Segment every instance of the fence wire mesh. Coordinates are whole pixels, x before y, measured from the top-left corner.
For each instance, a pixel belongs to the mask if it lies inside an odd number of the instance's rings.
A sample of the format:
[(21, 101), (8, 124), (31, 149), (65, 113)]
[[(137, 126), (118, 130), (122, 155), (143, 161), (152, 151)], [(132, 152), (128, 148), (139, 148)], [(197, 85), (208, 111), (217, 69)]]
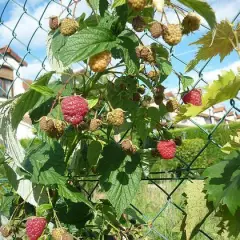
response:
[[(74, 1), (70, 0), (64, 5), (61, 1), (57, 0), (47, 1), (43, 7), (39, 9), (37, 14), (31, 13), (30, 3), (34, 3), (34, 1), (26, 0), (6, 0), (0, 2), (2, 9), (0, 9), (0, 32), (7, 35), (8, 42), (5, 42), (0, 51), (0, 56), (2, 60), (0, 63), (0, 70), (7, 66), (14, 70), (14, 77), (9, 86), (0, 85), (0, 97), (7, 98), (11, 98), (13, 94), (12, 91), (14, 85), (19, 79), (27, 85), (29, 84), (28, 80), (22, 77), (22, 67), (27, 65), (27, 61), (31, 61), (41, 66), (35, 72), (35, 79), (43, 73), (49, 70), (47, 57), (37, 51), (36, 39), (41, 31), (46, 38), (48, 31), (46, 20), (49, 16), (49, 8), (51, 13), (56, 8), (61, 8), (61, 11), (65, 11), (66, 15), (72, 15), (72, 5)], [(214, 138), (214, 133), (225, 120), (229, 113), (233, 110), (240, 113), (240, 110), (237, 105), (238, 99), (232, 99), (230, 102), (230, 107), (223, 117), (217, 123), (212, 130), (206, 129), (191, 118), (192, 124), (198, 127), (206, 136), (206, 140), (205, 144), (201, 149), (196, 156), (192, 156), (192, 159), (183, 159), (177, 155), (177, 158), (181, 166), (180, 168), (172, 169), (161, 171), (151, 172), (149, 176), (142, 179), (142, 181), (146, 181), (153, 186), (154, 191), (159, 191), (162, 196), (164, 203), (159, 204), (158, 210), (155, 214), (150, 216), (144, 212), (144, 209), (140, 209), (135, 203), (131, 204), (131, 207), (140, 214), (147, 223), (145, 227), (145, 236), (149, 236), (150, 239), (176, 239), (171, 234), (175, 221), (176, 216), (180, 213), (183, 217), (186, 213), (183, 206), (175, 203), (175, 195), (182, 191), (181, 186), (187, 181), (202, 179), (199, 173), (200, 168), (195, 168), (194, 165), (199, 159), (202, 153), (207, 149), (210, 144), (215, 144), (219, 149), (221, 146)], [(90, 176), (90, 178), (80, 180), (83, 192), (85, 191), (90, 200), (94, 197), (94, 193), (98, 188), (98, 183), (99, 179), (95, 176)], [(209, 83), (204, 78), (204, 72), (206, 68), (212, 60), (212, 59), (204, 64), (201, 69), (195, 69), (193, 70), (197, 75), (193, 88), (197, 86), (203, 86)], [(169, 51), (172, 59), (185, 67), (188, 64), (174, 53), (175, 48), (169, 48), (164, 45)], [(143, 42), (155, 42), (163, 44), (150, 36), (146, 31), (140, 37)], [(9, 8), (13, 8), (17, 15), (17, 19), (13, 24), (8, 21)], [(201, 239), (216, 239), (204, 229), (200, 229), (197, 235), (201, 235)], [(173, 223), (168, 226), (170, 234), (165, 231), (161, 232), (161, 227), (167, 218), (171, 218)], [(11, 54), (18, 58), (18, 49), (22, 56), (18, 60), (18, 65), (12, 63), (8, 56)], [(5, 191), (9, 191), (5, 186), (7, 179), (0, 179), (0, 187)], [(24, 26), (24, 30), (29, 38), (23, 40), (22, 33), (18, 30)], [(232, 23), (236, 23), (240, 16), (240, 12), (233, 18)], [(90, 183), (91, 187), (91, 191), (89, 191), (89, 186), (85, 189), (86, 183)], [(181, 8), (185, 14), (187, 9)], [(167, 182), (171, 182), (170, 188)], [(206, 26), (202, 25), (202, 27), (208, 29)], [(84, 67), (83, 63), (78, 64)], [(30, 24), (31, 28), (27, 31)], [(15, 48), (15, 52), (11, 51)]]

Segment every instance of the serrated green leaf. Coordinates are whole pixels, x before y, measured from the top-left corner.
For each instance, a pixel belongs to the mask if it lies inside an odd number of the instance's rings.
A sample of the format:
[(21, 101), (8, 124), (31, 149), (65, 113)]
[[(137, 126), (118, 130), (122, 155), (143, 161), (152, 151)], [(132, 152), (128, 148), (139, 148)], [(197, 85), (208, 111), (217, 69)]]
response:
[[(129, 205), (132, 201), (138, 189), (141, 180), (142, 170), (139, 164), (140, 162), (140, 158), (138, 154), (132, 156), (132, 160), (129, 156), (123, 155), (125, 157), (123, 161), (119, 165), (115, 166), (115, 170), (111, 169), (113, 171), (104, 174), (100, 179), (100, 183), (102, 187), (105, 191), (108, 199), (116, 210), (117, 216), (119, 219), (123, 212)], [(108, 146), (106, 149), (105, 147), (104, 157), (110, 155), (111, 150)], [(115, 156), (121, 154), (122, 150), (118, 148), (120, 153), (115, 152)]]
[[(25, 114), (26, 113), (30, 110), (34, 108), (34, 107), (38, 102), (41, 98), (42, 95), (38, 92), (32, 89), (31, 89), (26, 92), (27, 93), (22, 94), (18, 100), (16, 105), (14, 107), (12, 114), (12, 125), (15, 130)], [(46, 86), (50, 80), (54, 72), (50, 72), (42, 76), (31, 85), (35, 86)]]
[(58, 185), (58, 194), (62, 197), (71, 201), (72, 202), (77, 203), (82, 202), (89, 206), (91, 208), (93, 207), (91, 203), (86, 198), (83, 193), (79, 192), (75, 189), (69, 186), (68, 187), (64, 185)]
[(117, 7), (125, 4), (126, 2), (126, 0), (114, 0), (112, 7), (112, 8), (116, 8)]
[(37, 92), (41, 93), (42, 95), (49, 96), (54, 96), (54, 91), (46, 86), (40, 86), (34, 85), (30, 85), (30, 88), (36, 91)]
[(90, 166), (96, 165), (97, 162), (99, 157), (102, 150), (102, 146), (100, 142), (98, 141), (92, 141), (89, 146), (88, 149), (87, 158)]
[(192, 9), (202, 16), (208, 23), (211, 28), (214, 28), (216, 24), (216, 17), (214, 12), (210, 5), (205, 1), (203, 0), (193, 0), (195, 1), (189, 0), (178, 0), (179, 2)]
[(58, 184), (65, 184), (66, 177), (64, 177), (64, 173), (66, 169), (66, 166), (64, 162), (64, 152), (61, 146), (58, 142), (54, 142), (52, 147), (46, 143), (42, 143), (41, 145), (33, 146), (29, 150), (28, 154), (26, 155), (24, 165), (28, 171), (32, 174), (31, 181), (34, 183), (45, 185)]
[(106, 50), (111, 50), (116, 44), (116, 38), (109, 29), (99, 28), (86, 28), (69, 37), (67, 42), (64, 46), (60, 51), (59, 55), (61, 60), (65, 66), (69, 65), (74, 62), (78, 62), (87, 59), (87, 58)]
[(180, 78), (182, 86), (184, 91), (188, 89), (189, 85), (190, 86), (194, 83), (194, 79), (192, 77), (186, 76), (181, 76)]
[(192, 45), (201, 45), (201, 47), (199, 48), (197, 53), (193, 60), (188, 64), (185, 71), (188, 72), (192, 70), (199, 62), (203, 60), (207, 60), (215, 56), (220, 55), (220, 57), (221, 61), (234, 50), (234, 45), (237, 46), (237, 41), (235, 37), (234, 32), (240, 36), (240, 32), (238, 32), (233, 29), (233, 26), (229, 21), (225, 20), (218, 24), (214, 30), (210, 31), (197, 41), (191, 44)]
[(175, 122), (178, 122), (182, 120), (197, 116), (200, 113), (212, 106), (225, 101), (232, 98), (236, 97), (240, 89), (240, 76), (238, 75), (236, 76), (233, 71), (229, 71), (227, 72), (223, 72), (221, 76), (219, 76), (219, 79), (214, 81), (213, 83), (206, 88), (206, 92), (202, 97), (202, 106), (194, 106), (190, 104), (188, 104), (180, 106), (179, 112), (175, 119)]
[(240, 165), (240, 157), (239, 152), (234, 152), (224, 158), (225, 160), (206, 169), (203, 175), (208, 178), (206, 182), (205, 190), (207, 191), (207, 196), (209, 201), (213, 202), (215, 208), (221, 205), (226, 205), (233, 216), (240, 207), (240, 203), (238, 200), (240, 197), (240, 169), (239, 171)]
[(89, 109), (93, 108), (98, 102), (100, 100), (97, 98), (93, 99), (87, 99)]

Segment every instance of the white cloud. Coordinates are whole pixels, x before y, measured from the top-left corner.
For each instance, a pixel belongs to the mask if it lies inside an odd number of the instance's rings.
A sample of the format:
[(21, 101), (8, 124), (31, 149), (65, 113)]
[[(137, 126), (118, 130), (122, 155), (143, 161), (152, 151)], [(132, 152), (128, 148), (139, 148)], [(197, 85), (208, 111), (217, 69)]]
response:
[[(38, 62), (34, 61), (36, 62), (29, 63), (27, 67), (22, 67), (20, 71), (20, 77), (26, 79), (34, 80), (38, 75), (40, 71), (41, 71), (40, 75), (44, 73), (45, 72), (44, 70), (42, 71), (40, 70), (42, 70), (42, 63)], [(50, 71), (50, 68), (48, 63), (46, 63), (45, 69), (48, 71)]]
[(216, 13), (217, 20), (220, 21), (226, 19), (232, 20), (236, 15), (239, 12), (240, 0), (227, 0), (229, 1), (223, 0), (210, 0), (209, 2), (213, 8)]
[(203, 75), (203, 79), (207, 81), (208, 82), (212, 82), (213, 80), (217, 80), (219, 75), (221, 75), (222, 72), (225, 71), (233, 70), (236, 74), (238, 70), (238, 69), (240, 66), (240, 61), (236, 61), (232, 63), (225, 67), (224, 67), (210, 71), (204, 72)]
[[(238, 60), (233, 62), (232, 63), (227, 65), (227, 66), (216, 69), (209, 71), (205, 71), (203, 72), (203, 76), (202, 78), (208, 83), (214, 82), (213, 81), (218, 79), (218, 76), (222, 74), (223, 71), (227, 71), (232, 70), (236, 73), (237, 73), (238, 69), (240, 66), (240, 61)], [(197, 73), (192, 71), (192, 72), (186, 75), (193, 77), (195, 81), (195, 83), (198, 79), (198, 75)], [(199, 82), (198, 86), (202, 86), (202, 87), (206, 85), (207, 84), (202, 81), (200, 82)]]

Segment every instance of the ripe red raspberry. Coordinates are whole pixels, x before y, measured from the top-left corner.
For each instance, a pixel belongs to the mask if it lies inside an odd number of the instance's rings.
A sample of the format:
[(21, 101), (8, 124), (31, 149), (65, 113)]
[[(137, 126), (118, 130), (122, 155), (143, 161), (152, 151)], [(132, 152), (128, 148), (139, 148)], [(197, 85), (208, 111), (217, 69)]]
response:
[(26, 231), (27, 235), (30, 240), (37, 240), (42, 234), (46, 226), (47, 222), (45, 218), (41, 217), (31, 217), (33, 218), (29, 218), (26, 223)]
[(194, 89), (192, 90), (186, 94), (184, 95), (182, 99), (185, 104), (188, 104), (189, 103), (196, 106), (201, 106), (202, 104), (202, 97), (201, 90), (197, 89)]
[(175, 157), (176, 149), (176, 145), (174, 141), (172, 140), (161, 140), (163, 141), (159, 141), (157, 145), (157, 149), (160, 155), (163, 159), (171, 159)]
[(61, 101), (61, 106), (65, 121), (73, 125), (77, 125), (82, 122), (85, 116), (88, 112), (89, 111), (88, 106), (87, 100), (79, 96), (70, 96), (65, 98), (64, 98), (62, 102)]

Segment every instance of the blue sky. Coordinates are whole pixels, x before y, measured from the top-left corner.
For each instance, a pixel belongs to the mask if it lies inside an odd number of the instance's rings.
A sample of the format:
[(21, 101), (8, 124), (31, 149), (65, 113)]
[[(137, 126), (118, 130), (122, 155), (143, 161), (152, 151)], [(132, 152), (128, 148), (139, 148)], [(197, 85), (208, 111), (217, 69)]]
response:
[[(0, 46), (6, 45), (11, 41), (10, 47), (22, 57), (26, 55), (26, 60), (29, 64), (29, 66), (21, 70), (21, 78), (34, 79), (42, 67), (41, 61), (45, 59), (46, 53), (46, 49), (45, 45), (47, 34), (46, 30), (48, 29), (48, 18), (52, 15), (57, 15), (62, 11), (62, 7), (59, 4), (59, 0), (50, 1), (36, 0), (28, 0), (25, 6), (25, 13), (21, 6), (25, 3), (25, 0), (0, 0), (0, 13), (6, 7), (1, 19), (3, 23), (0, 27)], [(231, 69), (236, 70), (240, 63), (239, 56), (235, 53), (228, 56), (221, 64), (217, 56), (206, 68), (204, 74), (204, 78), (209, 82), (215, 80), (223, 68), (224, 70)], [(222, 20), (227, 18), (231, 20), (240, 10), (240, 0), (208, 0), (207, 2), (212, 6), (216, 13), (218, 21)], [(193, 42), (203, 35), (206, 31), (206, 29), (202, 28), (196, 33), (183, 38), (183, 40), (174, 50), (175, 55), (187, 62), (193, 58), (197, 49), (196, 46), (189, 46), (189, 43)], [(176, 91), (178, 80), (173, 74), (169, 79), (165, 81), (164, 85), (173, 91)], [(81, 1), (77, 9), (77, 16), (84, 12), (88, 14), (90, 13), (90, 9), (84, 1)], [(176, 71), (184, 73), (185, 66), (176, 60), (173, 60), (173, 66)], [(177, 19), (175, 15), (171, 12), (168, 12), (168, 19), (170, 23), (176, 23)], [(197, 76), (193, 71), (188, 74), (197, 80)], [(68, 5), (70, 0), (62, 0), (64, 5)], [(14, 31), (18, 40), (14, 38), (10, 29)], [(144, 38), (146, 44), (150, 43), (149, 39)], [(45, 67), (49, 69), (47, 61)], [(201, 63), (197, 68), (200, 69), (202, 65)], [(160, 18), (160, 16), (156, 15), (156, 19)], [(41, 22), (37, 22), (39, 18)], [(239, 23), (240, 18), (239, 16), (238, 21)]]

